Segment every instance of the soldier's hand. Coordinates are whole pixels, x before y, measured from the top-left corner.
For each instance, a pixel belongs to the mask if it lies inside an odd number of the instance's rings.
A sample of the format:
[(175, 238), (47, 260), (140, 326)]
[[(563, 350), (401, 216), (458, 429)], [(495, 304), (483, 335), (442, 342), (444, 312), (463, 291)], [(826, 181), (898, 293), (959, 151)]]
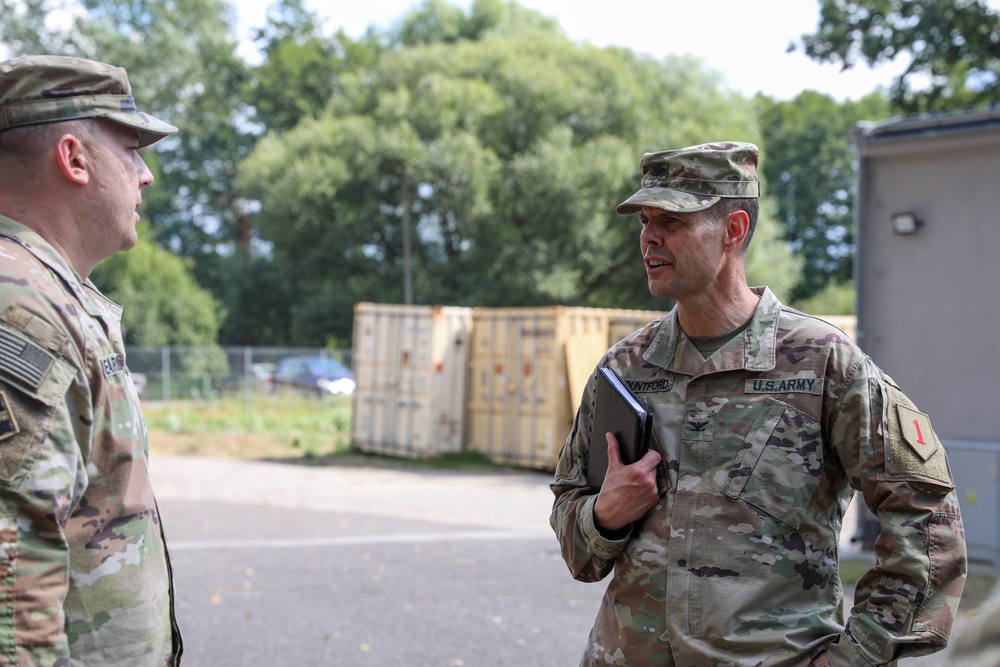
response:
[(809, 664), (809, 667), (832, 667), (830, 662), (825, 653), (823, 653), (812, 659)]
[(621, 460), (619, 445), (613, 433), (607, 433), (608, 466), (605, 478), (594, 507), (594, 518), (598, 527), (607, 531), (615, 531), (620, 530), (641, 518), (657, 504), (659, 498), (656, 476), (657, 469), (661, 456), (651, 448), (641, 459), (630, 465), (624, 465)]

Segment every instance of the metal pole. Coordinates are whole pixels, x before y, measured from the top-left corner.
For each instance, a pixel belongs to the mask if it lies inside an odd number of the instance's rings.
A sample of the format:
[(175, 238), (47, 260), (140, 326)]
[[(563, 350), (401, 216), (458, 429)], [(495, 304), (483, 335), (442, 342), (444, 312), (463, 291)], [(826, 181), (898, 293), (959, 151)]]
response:
[(410, 221), (411, 205), (408, 187), (408, 175), (405, 170), (402, 177), (402, 226), (404, 285), (404, 304), (409, 305), (413, 304), (412, 263), (411, 236)]
[(161, 347), (161, 375), (162, 379), (161, 383), (162, 395), (162, 400), (167, 402), (170, 398), (170, 347)]
[(251, 347), (247, 345), (244, 349), (243, 361), (244, 367), (244, 387), (245, 409), (248, 413), (251, 408), (254, 375), (252, 369), (252, 362), (253, 356)]

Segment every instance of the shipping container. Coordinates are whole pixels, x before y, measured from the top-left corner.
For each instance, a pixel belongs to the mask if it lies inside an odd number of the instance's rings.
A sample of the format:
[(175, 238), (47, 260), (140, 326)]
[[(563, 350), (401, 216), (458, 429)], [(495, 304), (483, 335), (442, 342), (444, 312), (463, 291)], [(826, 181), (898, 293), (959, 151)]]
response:
[(610, 314), (608, 347), (613, 345), (653, 321), (661, 318), (666, 315), (667, 311), (636, 310), (621, 309), (611, 309)]
[(585, 385), (608, 346), (609, 328), (612, 310), (554, 306), (550, 307), (474, 309), (468, 418), (470, 423), (467, 449), (480, 452), (495, 461), (521, 467), (551, 470), (570, 429)]
[(355, 305), (353, 361), (355, 380), (352, 438), (354, 446), (362, 451), (411, 458), (423, 458), (463, 450), (466, 428), (465, 417), (469, 351), (472, 311), (469, 307), (413, 306), (364, 302)]

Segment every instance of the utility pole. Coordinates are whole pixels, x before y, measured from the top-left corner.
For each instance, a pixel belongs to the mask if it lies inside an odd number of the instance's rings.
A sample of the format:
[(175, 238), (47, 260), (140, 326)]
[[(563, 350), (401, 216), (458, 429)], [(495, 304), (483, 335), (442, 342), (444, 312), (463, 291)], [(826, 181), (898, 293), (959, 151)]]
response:
[(403, 258), (404, 288), (404, 304), (413, 305), (412, 261), (410, 219), (411, 211), (410, 195), (408, 185), (408, 171), (404, 168), (402, 179), (402, 224)]

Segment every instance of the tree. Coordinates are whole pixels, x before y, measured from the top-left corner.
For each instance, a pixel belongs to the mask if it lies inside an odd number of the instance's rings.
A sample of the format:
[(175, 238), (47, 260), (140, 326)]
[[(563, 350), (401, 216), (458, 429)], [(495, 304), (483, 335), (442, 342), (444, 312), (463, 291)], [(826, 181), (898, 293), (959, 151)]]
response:
[(878, 92), (856, 102), (838, 103), (827, 95), (806, 90), (792, 101), (776, 101), (763, 95), (756, 98), (763, 136), (760, 167), (766, 182), (766, 191), (777, 203), (777, 216), (784, 227), (784, 237), (803, 261), (802, 277), (789, 296), (794, 301), (816, 294), (830, 283), (841, 283), (851, 279), (854, 252), (853, 203), (855, 188), (855, 152), (850, 133), (860, 120), (882, 119), (887, 112), (887, 103)]
[(804, 312), (825, 315), (855, 315), (856, 291), (853, 280), (842, 283), (831, 283), (822, 290), (808, 298), (794, 303), (794, 307)]
[(459, 8), (443, 0), (425, 0), (422, 4), (404, 17), (397, 28), (389, 34), (389, 43), (394, 46), (409, 47), (441, 43), (453, 43), (462, 40), (479, 41), (488, 36), (523, 36), (534, 33), (563, 36), (563, 32), (555, 20), (508, 0), (474, 0), (468, 15)]
[(284, 345), (293, 340), (291, 328), (291, 308), (295, 299), (289, 283), (294, 270), (270, 257), (255, 255), (237, 255), (226, 256), (221, 262), (222, 284), (226, 289), (221, 296), (226, 307), (226, 315), (220, 331), (220, 341), (227, 345)]
[[(503, 18), (485, 11), (512, 6), (478, 1), (461, 21), (453, 11), (430, 2), (423, 11), (441, 10), (443, 15), (422, 19), (419, 40), (405, 22), (399, 33), (414, 45), (384, 49), (372, 66), (340, 74), (334, 96), (316, 117), (303, 117), (291, 130), (267, 133), (240, 167), (241, 194), (261, 203), (254, 220), (261, 238), (272, 246), (275, 261), (290, 267), (290, 331), (296, 344), (322, 344), (328, 336), (349, 339), (353, 304), (360, 300), (403, 301), (408, 265), (411, 269), (415, 303), (494, 306), (564, 304), (659, 309), (664, 303), (649, 296), (637, 251), (638, 223), (614, 214), (614, 206), (637, 188), (642, 152), (725, 138), (754, 140), (759, 136), (752, 104), (719, 86), (717, 76), (690, 58), (649, 59), (623, 49), (603, 49), (575, 44), (556, 32), (533, 28), (524, 34), (509, 31)], [(769, 269), (794, 274), (792, 266), (776, 256)], [(478, 10), (484, 30), (463, 32)]]
[(774, 212), (776, 205), (774, 197), (762, 197), (760, 214), (745, 261), (745, 267), (748, 284), (752, 286), (767, 285), (777, 297), (787, 304), (794, 290), (801, 280), (803, 259), (792, 251), (791, 247), (784, 239), (783, 227)]
[(821, 0), (820, 20), (816, 32), (803, 36), (804, 52), (818, 61), (840, 63), (845, 70), (860, 62), (875, 65), (908, 53), (911, 59), (909, 66), (892, 84), (891, 97), (894, 107), (904, 113), (952, 110), (989, 105), (995, 102), (1000, 94), (1000, 14), (990, 9), (984, 0)]
[(340, 74), (369, 66), (374, 62), (381, 47), (379, 38), (371, 31), (359, 41), (350, 40), (342, 31), (329, 38), (322, 36), (320, 19), (316, 14), (305, 9), (301, 0), (280, 0), (269, 8), (267, 24), (256, 31), (255, 39), (264, 58), (262, 65), (251, 68), (244, 89), (245, 97), (254, 110), (254, 119), (269, 131), (283, 131), (292, 127), (301, 119), (318, 115), (331, 97), (338, 92)]
[(210, 293), (199, 286), (193, 277), (189, 259), (181, 258), (159, 247), (149, 239), (148, 224), (139, 223), (139, 241), (130, 251), (118, 253), (98, 264), (91, 276), (92, 281), (111, 299), (124, 306), (123, 323), (126, 344), (142, 346), (165, 346), (198, 347), (215, 345), (223, 313), (220, 305)]
[[(139, 107), (179, 126), (180, 132), (143, 152), (157, 183), (144, 193), (143, 217), (150, 222), (150, 234), (159, 244), (195, 261), (189, 265), (200, 283), (221, 297), (231, 288), (223, 282), (230, 274), (223, 265), (249, 237), (241, 202), (233, 193), (237, 164), (256, 140), (248, 106), (242, 98), (247, 66), (237, 57), (231, 6), (223, 0), (83, 0), (76, 2), (0, 0), (0, 39), (12, 55), (43, 52), (87, 57), (126, 67)], [(70, 20), (52, 21), (57, 14)]]
[[(25, 3), (14, 0), (0, 0), (0, 38), (13, 55), (36, 51), (93, 58), (125, 67), (140, 107), (179, 126), (180, 134), (162, 141), (146, 152), (158, 182), (145, 200), (144, 213), (155, 239), (178, 253), (195, 258), (200, 280), (214, 271), (219, 246), (234, 245), (237, 236), (238, 204), (233, 195), (236, 162), (250, 149), (255, 137), (241, 120), (247, 113), (240, 95), (246, 67), (237, 56), (230, 6), (223, 0), (85, 0), (67, 5), (37, 0)], [(69, 24), (49, 20), (58, 12), (72, 17)]]

